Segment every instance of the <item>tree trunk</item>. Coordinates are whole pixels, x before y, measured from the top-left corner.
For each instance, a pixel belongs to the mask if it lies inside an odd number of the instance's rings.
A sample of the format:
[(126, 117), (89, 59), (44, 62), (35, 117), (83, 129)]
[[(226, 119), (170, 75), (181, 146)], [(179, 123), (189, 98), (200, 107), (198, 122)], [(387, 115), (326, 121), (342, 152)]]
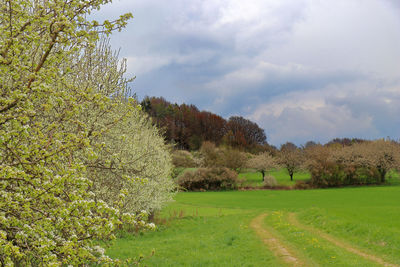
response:
[(385, 183), (386, 170), (378, 169), (379, 173), (380, 173), (381, 183)]
[(263, 170), (261, 171), (262, 175), (262, 181), (264, 182), (265, 175), (265, 171)]
[(291, 180), (292, 182), (293, 180), (293, 172), (291, 172), (289, 173)]

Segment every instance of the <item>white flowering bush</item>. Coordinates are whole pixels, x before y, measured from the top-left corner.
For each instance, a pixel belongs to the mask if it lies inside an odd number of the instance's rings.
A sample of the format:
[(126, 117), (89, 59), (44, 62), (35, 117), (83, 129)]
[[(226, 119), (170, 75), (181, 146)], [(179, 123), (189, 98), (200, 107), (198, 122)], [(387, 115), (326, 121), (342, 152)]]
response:
[[(146, 223), (147, 213), (134, 208), (127, 208), (131, 192), (129, 188), (120, 188), (116, 198), (112, 201), (98, 193), (98, 176), (93, 176), (91, 163), (103, 162), (107, 164), (118, 158), (118, 154), (102, 154), (106, 147), (110, 151), (111, 136), (116, 136), (121, 130), (110, 131), (117, 125), (138, 122), (129, 118), (140, 118), (139, 106), (132, 101), (122, 103), (121, 92), (127, 81), (120, 78), (121, 71), (116, 73), (111, 60), (102, 60), (103, 65), (82, 69), (83, 63), (89, 64), (87, 52), (94, 51), (100, 32), (109, 33), (124, 26), (131, 15), (127, 14), (112, 22), (106, 21), (101, 24), (95, 21), (87, 21), (87, 15), (110, 0), (62, 0), (16, 0), (0, 2), (0, 197), (0, 266), (80, 266), (95, 263), (115, 266), (122, 263), (104, 256), (104, 250), (96, 246), (92, 240), (113, 238), (113, 232), (121, 223), (131, 224), (137, 227), (154, 227)], [(119, 172), (122, 187), (129, 181), (138, 186), (148, 183), (149, 178), (135, 175), (131, 172)], [(123, 113), (115, 112), (123, 106)], [(92, 75), (103, 74), (102, 79)], [(121, 164), (119, 169), (125, 168), (126, 164)], [(112, 111), (113, 116), (104, 116)]]
[[(106, 200), (110, 204), (114, 203), (118, 200), (118, 194), (124, 193), (125, 199), (119, 204), (123, 212), (136, 212), (141, 210), (145, 210), (152, 213), (160, 209), (167, 202), (171, 200), (174, 193), (175, 184), (170, 176), (172, 168), (171, 159), (168, 148), (158, 130), (151, 122), (147, 115), (137, 109), (131, 111), (127, 117), (122, 120), (118, 121), (115, 127), (103, 134), (98, 141), (104, 144), (97, 158), (88, 163), (89, 178), (93, 180), (93, 188), (99, 198)], [(126, 103), (121, 103), (118, 107), (117, 111), (124, 111), (129, 108)], [(115, 116), (114, 112), (109, 112), (104, 118)]]
[[(81, 119), (89, 125), (90, 133), (89, 139), (92, 145), (91, 149), (77, 152), (84, 159), (89, 178), (93, 183), (92, 189), (98, 198), (104, 200), (110, 205), (118, 204), (122, 212), (131, 212), (135, 213), (144, 210), (150, 213), (158, 210), (167, 202), (171, 200), (176, 185), (170, 177), (172, 166), (169, 150), (163, 138), (146, 113), (142, 111), (136, 100), (127, 97), (129, 79), (123, 78), (126, 70), (126, 60), (120, 61), (117, 54), (110, 47), (106, 39), (102, 39), (95, 48), (88, 47), (84, 51), (83, 57), (80, 53), (75, 55), (76, 60), (74, 75), (70, 75), (69, 79), (78, 86), (90, 88), (94, 88), (103, 95), (108, 97), (110, 101), (104, 104), (104, 108), (99, 108), (97, 104), (93, 103), (80, 114)], [(124, 197), (120, 197), (121, 193)]]

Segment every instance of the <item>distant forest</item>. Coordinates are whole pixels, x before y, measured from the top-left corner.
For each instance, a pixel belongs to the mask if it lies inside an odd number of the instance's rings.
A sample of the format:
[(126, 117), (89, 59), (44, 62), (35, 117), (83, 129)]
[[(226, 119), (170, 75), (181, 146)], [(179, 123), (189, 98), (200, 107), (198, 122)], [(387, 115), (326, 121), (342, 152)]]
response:
[(219, 145), (225, 145), (242, 150), (251, 151), (257, 151), (264, 150), (268, 147), (266, 134), (263, 129), (258, 126), (257, 123), (251, 121), (240, 116), (232, 116), (227, 120), (216, 114), (206, 111), (201, 111), (194, 105), (180, 104), (173, 104), (161, 97), (145, 97), (141, 103), (142, 107), (153, 119), (158, 126), (165, 131), (166, 140), (175, 144), (178, 149), (195, 150), (199, 149), (204, 141), (209, 141)]

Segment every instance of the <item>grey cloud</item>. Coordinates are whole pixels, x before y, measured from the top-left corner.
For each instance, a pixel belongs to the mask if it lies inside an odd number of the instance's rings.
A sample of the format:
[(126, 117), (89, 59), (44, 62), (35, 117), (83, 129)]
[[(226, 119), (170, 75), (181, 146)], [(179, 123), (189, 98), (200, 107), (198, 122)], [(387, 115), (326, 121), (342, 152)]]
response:
[(257, 105), (267, 102), (274, 97), (292, 92), (301, 91), (305, 92), (310, 91), (314, 91), (328, 86), (334, 84), (337, 86), (366, 79), (366, 75), (358, 72), (342, 71), (332, 71), (309, 68), (299, 65), (276, 66), (276, 65), (265, 63), (251, 69), (235, 70), (234, 72), (226, 74), (223, 78), (205, 86), (209, 92), (216, 92), (220, 99), (211, 108), (225, 115), (229, 114), (231, 115), (235, 113), (233, 112), (235, 103), (241, 103), (242, 109), (237, 109), (236, 105), (236, 113), (250, 112), (257, 108)]
[(285, 109), (278, 117), (268, 116), (262, 118), (264, 126), (272, 128), (270, 136), (270, 141), (275, 144), (281, 144), (289, 140), (298, 144), (303, 144), (309, 140), (313, 140), (324, 143), (336, 137), (347, 137), (370, 138), (378, 133), (371, 123), (371, 119), (367, 116), (353, 117), (350, 111), (344, 108), (340, 108), (333, 106), (326, 107), (317, 109), (313, 111), (301, 108)]
[(400, 2), (397, 0), (386, 0), (388, 3), (397, 8), (400, 8)]
[(127, 57), (129, 74), (138, 76), (131, 88), (141, 97), (148, 95), (162, 96), (171, 101), (191, 103), (224, 116), (241, 115), (254, 119), (265, 129), (273, 144), (289, 140), (301, 143), (311, 139), (322, 141), (338, 136), (383, 137), (390, 135), (395, 138), (400, 136), (400, 124), (396, 114), (400, 114), (398, 93), (400, 89), (400, 21), (397, 8), (400, 2), (396, 0), (349, 0), (326, 1), (298, 0), (195, 0), (191, 1), (177, 0), (165, 1), (154, 0), (116, 1), (97, 16), (107, 17), (130, 11), (135, 17), (124, 32), (112, 36), (113, 47), (121, 48), (121, 56)]
[(337, 106), (343, 106), (351, 109), (353, 114), (356, 116), (370, 116), (372, 119), (372, 123), (378, 130), (381, 137), (390, 136), (400, 138), (400, 87), (398, 92), (382, 92), (378, 93), (376, 92), (366, 95), (355, 95), (346, 97), (329, 99), (328, 103)]
[(400, 136), (400, 96), (400, 87), (390, 89), (386, 88), (376, 89), (367, 83), (357, 82), (348, 84), (344, 87), (328, 87), (312, 92), (295, 92), (284, 96), (280, 96), (261, 106), (250, 116), (270, 133), (270, 141), (276, 144), (281, 144), (288, 140), (302, 145), (309, 140), (324, 142), (336, 137), (356, 137), (369, 139), (382, 138), (389, 136), (396, 139)]

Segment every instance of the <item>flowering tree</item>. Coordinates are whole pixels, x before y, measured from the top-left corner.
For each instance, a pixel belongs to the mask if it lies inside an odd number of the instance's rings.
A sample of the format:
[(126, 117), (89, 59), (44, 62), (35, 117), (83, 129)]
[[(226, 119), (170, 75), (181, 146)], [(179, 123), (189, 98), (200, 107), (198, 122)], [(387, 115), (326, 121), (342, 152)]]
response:
[(279, 154), (279, 163), (283, 166), (284, 166), (288, 173), (290, 177), (291, 181), (293, 181), (293, 178), (294, 172), (298, 171), (302, 167), (304, 160), (303, 156), (302, 151), (293, 144), (289, 142), (286, 142), (288, 143), (282, 145)]
[[(101, 115), (121, 106), (121, 102), (102, 90), (115, 73), (110, 73), (109, 79), (94, 84), (88, 83), (82, 84), (82, 76), (91, 81), (91, 71), (78, 73), (80, 64), (85, 56), (82, 49), (94, 47), (100, 32), (109, 33), (124, 26), (131, 15), (127, 14), (112, 22), (106, 21), (100, 25), (97, 21), (87, 21), (87, 15), (111, 0), (62, 0), (16, 0), (0, 2), (0, 191), (0, 265), (35, 266), (82, 265), (90, 262), (118, 264), (103, 254), (103, 250), (93, 245), (93, 240), (111, 238), (114, 229), (123, 222), (145, 227), (144, 215), (122, 212), (129, 192), (122, 190), (113, 203), (96, 195), (96, 183), (87, 177), (90, 170), (89, 162), (93, 162), (102, 157), (102, 148), (107, 144), (105, 135), (116, 125), (139, 113), (138, 106), (134, 103), (124, 104), (124, 113), (106, 122)], [(133, 179), (127, 173), (123, 179)], [(102, 72), (107, 74), (107, 67)]]
[(319, 145), (305, 149), (308, 156), (308, 167), (312, 176), (312, 184), (320, 186), (331, 186), (361, 184), (382, 183), (386, 182), (386, 174), (392, 169), (398, 169), (400, 165), (400, 149), (399, 144), (392, 140), (379, 140), (358, 142), (348, 146), (334, 145), (323, 146)]
[(378, 139), (380, 140), (368, 141), (354, 144), (354, 145), (337, 150), (333, 155), (333, 158), (338, 162), (350, 166), (360, 167), (372, 169), (373, 168), (377, 170), (379, 174), (380, 182), (383, 183), (386, 181), (386, 174), (392, 169), (399, 168), (400, 164), (400, 148), (399, 144), (390, 140)]
[(265, 152), (257, 155), (247, 161), (247, 167), (255, 169), (260, 172), (261, 172), (263, 181), (265, 177), (265, 173), (270, 170), (277, 167), (278, 165), (276, 161), (269, 153)]
[(118, 53), (113, 51), (109, 45), (107, 39), (102, 38), (96, 47), (88, 47), (80, 53), (74, 54), (74, 70), (69, 78), (77, 87), (96, 88), (96, 91), (111, 99), (101, 109), (95, 102), (83, 112), (79, 116), (89, 127), (91, 133), (89, 137), (92, 146), (88, 153), (78, 152), (87, 167), (89, 179), (93, 182), (93, 190), (98, 198), (104, 200), (110, 205), (120, 201), (119, 196), (122, 192), (124, 198), (119, 209), (124, 212), (137, 212), (144, 210), (151, 213), (161, 208), (163, 204), (170, 200), (175, 187), (174, 183), (170, 176), (172, 166), (169, 148), (165, 145), (164, 140), (159, 131), (152, 123), (150, 118), (141, 109), (136, 100), (127, 98), (129, 79), (123, 78), (126, 71), (126, 61), (118, 59)]

